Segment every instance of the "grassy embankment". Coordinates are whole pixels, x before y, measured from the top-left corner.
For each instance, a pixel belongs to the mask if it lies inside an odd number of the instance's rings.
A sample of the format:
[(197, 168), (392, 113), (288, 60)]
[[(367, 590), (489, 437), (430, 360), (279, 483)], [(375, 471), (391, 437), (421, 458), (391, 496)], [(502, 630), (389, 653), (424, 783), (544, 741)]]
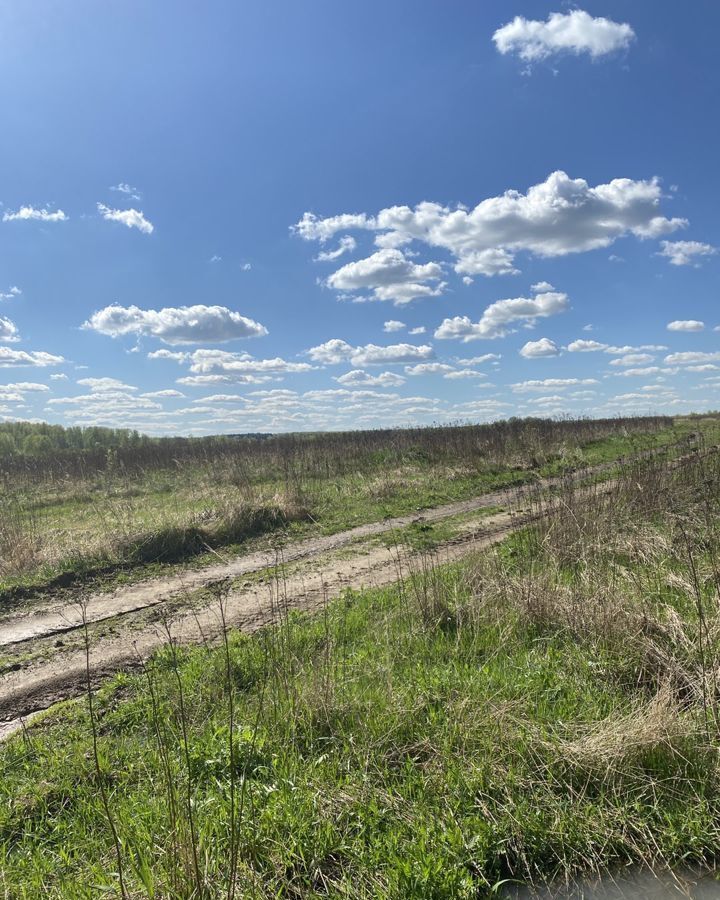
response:
[(191, 898), (261, 897), (473, 898), (491, 895), (505, 879), (536, 881), (631, 863), (703, 863), (720, 851), (720, 457), (699, 455), (675, 469), (659, 459), (625, 467), (616, 482), (588, 496), (569, 485), (552, 500), (538, 494), (534, 501), (548, 513), (539, 524), (460, 564), (439, 566), (428, 556), (394, 588), (347, 594), (316, 618), (282, 614), (282, 578), (278, 578), (279, 625), (250, 637), (230, 633), (225, 647), (184, 649), (169, 645), (140, 675), (117, 678), (90, 701), (55, 712), (0, 751), (0, 870), (6, 896), (15, 898), (120, 896), (120, 867), (126, 897)]
[[(138, 577), (157, 564), (170, 564), (193, 558), (200, 564), (209, 547), (234, 549), (260, 536), (273, 534), (297, 537), (319, 530), (326, 533), (460, 499), (586, 465), (593, 465), (678, 440), (698, 427), (696, 422), (674, 422), (669, 419), (561, 422), (531, 421), (471, 427), (420, 429), (414, 431), (301, 437), (290, 443), (284, 438), (189, 447), (185, 456), (152, 455), (152, 447), (110, 453), (91, 462), (69, 458), (66, 470), (62, 464), (34, 460), (25, 470), (16, 460), (6, 472), (3, 487), (4, 516), (0, 525), (0, 594), (93, 576)], [(717, 428), (706, 420), (701, 428)]]

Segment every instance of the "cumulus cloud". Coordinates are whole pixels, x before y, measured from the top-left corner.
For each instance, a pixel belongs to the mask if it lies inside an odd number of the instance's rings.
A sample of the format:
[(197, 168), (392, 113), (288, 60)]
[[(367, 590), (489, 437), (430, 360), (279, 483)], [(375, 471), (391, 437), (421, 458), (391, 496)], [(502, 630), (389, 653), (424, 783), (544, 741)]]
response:
[(4, 292), (0, 292), (0, 301), (4, 301), (14, 299), (22, 294), (21, 289), (16, 286), (11, 286), (8, 290)]
[(337, 248), (331, 251), (322, 251), (315, 257), (315, 261), (320, 262), (333, 261), (346, 253), (351, 252), (356, 248), (356, 240), (351, 236), (344, 236), (340, 238)]
[(421, 376), (439, 374), (444, 375), (455, 371), (454, 367), (448, 364), (436, 362), (430, 363), (422, 363), (405, 367), (405, 373), (411, 376)]
[(661, 189), (658, 179), (640, 180), (620, 178), (592, 187), (583, 179), (572, 179), (564, 171), (555, 171), (543, 182), (533, 186), (524, 194), (516, 190), (483, 200), (473, 208), (458, 206), (453, 208), (426, 201), (414, 207), (396, 206), (383, 209), (375, 216), (362, 215), (338, 216), (322, 219), (308, 213), (294, 228), (295, 233), (307, 240), (327, 240), (338, 231), (353, 228), (376, 232), (376, 243), (386, 251), (395, 251), (389, 256), (376, 254), (358, 263), (358, 268), (343, 267), (337, 274), (338, 289), (353, 290), (362, 287), (374, 288), (377, 279), (396, 273), (396, 280), (384, 287), (411, 282), (417, 284), (440, 276), (439, 269), (418, 267), (421, 277), (412, 277), (412, 265), (398, 248), (415, 241), (448, 251), (455, 259), (455, 271), (466, 276), (477, 274), (491, 275), (515, 273), (514, 257), (521, 250), (540, 257), (553, 257), (607, 247), (619, 238), (629, 234), (641, 239), (658, 238), (687, 225), (687, 220), (660, 215)]
[(682, 266), (690, 265), (698, 267), (702, 258), (717, 254), (718, 249), (710, 244), (694, 241), (669, 241), (663, 240), (661, 244), (661, 249), (658, 254), (668, 259), (671, 265)]
[(363, 370), (353, 370), (333, 379), (344, 386), (357, 386), (398, 387), (405, 383), (405, 378), (397, 374), (389, 372), (383, 372), (377, 375), (373, 375)]
[(607, 349), (608, 345), (593, 340), (579, 339), (571, 342), (566, 349), (570, 352), (592, 352), (603, 351)]
[(26, 366), (45, 367), (59, 365), (66, 361), (63, 357), (40, 351), (29, 351), (15, 350), (8, 347), (0, 347), (0, 367), (22, 367)]
[(138, 390), (137, 387), (129, 385), (117, 379), (109, 377), (90, 377), (77, 380), (78, 385), (89, 388), (92, 393), (100, 393), (110, 391), (127, 391), (132, 392)]
[(610, 361), (610, 365), (616, 367), (641, 366), (654, 360), (654, 356), (646, 353), (630, 353), (617, 357)]
[(94, 313), (81, 327), (114, 337), (129, 335), (155, 337), (170, 345), (213, 342), (220, 343), (242, 338), (263, 336), (268, 333), (264, 326), (225, 307), (200, 305), (154, 310), (143, 310), (136, 306), (125, 307), (118, 305), (110, 305)]
[(514, 392), (518, 393), (522, 393), (552, 389), (558, 390), (572, 386), (598, 384), (597, 379), (588, 378), (584, 379), (572, 378), (559, 379), (555, 378), (548, 378), (539, 380), (530, 380), (512, 384), (511, 387)]
[(434, 335), (436, 339), (458, 339), (466, 342), (478, 339), (493, 339), (503, 337), (515, 330), (512, 326), (517, 323), (532, 325), (539, 318), (545, 318), (566, 311), (569, 306), (567, 294), (558, 292), (539, 293), (533, 298), (519, 298), (499, 300), (487, 307), (479, 321), (474, 323), (466, 315), (445, 319), (436, 330)]
[(60, 209), (55, 211), (51, 211), (46, 208), (37, 208), (29, 206), (22, 206), (18, 211), (6, 211), (3, 215), (3, 221), (7, 222), (11, 221), (28, 220), (40, 221), (48, 223), (52, 223), (66, 221), (69, 217)]
[(703, 330), (705, 326), (703, 321), (695, 320), (675, 320), (668, 323), (666, 327), (668, 331), (689, 332), (698, 332)]
[(150, 221), (146, 219), (143, 213), (133, 208), (125, 210), (114, 209), (110, 208), (104, 204), (98, 203), (97, 208), (104, 220), (118, 222), (129, 228), (136, 228), (146, 234), (151, 234), (154, 230), (154, 226)]
[(19, 333), (15, 324), (9, 319), (4, 317), (0, 317), (0, 342), (4, 343), (15, 342), (19, 340)]
[(390, 301), (397, 305), (403, 305), (421, 297), (438, 296), (444, 291), (445, 283), (430, 285), (426, 282), (439, 282), (442, 274), (442, 267), (436, 263), (416, 264), (406, 257), (400, 249), (382, 249), (368, 257), (345, 265), (328, 277), (326, 284), (333, 289), (347, 293), (368, 290), (372, 292), (372, 298), (381, 301)]
[(560, 350), (553, 340), (546, 338), (542, 338), (536, 341), (528, 341), (519, 351), (520, 355), (526, 358), (533, 358), (554, 357), (560, 355)]
[(307, 363), (301, 362), (292, 362), (279, 357), (267, 359), (257, 359), (245, 353), (235, 353), (212, 349), (199, 349), (188, 355), (187, 359), (190, 363), (190, 369), (193, 373), (203, 375), (211, 374), (228, 375), (255, 375), (274, 376), (312, 371), (315, 367)]
[(383, 329), (384, 332), (389, 333), (400, 331), (406, 329), (406, 324), (400, 321), (396, 320), (389, 320), (384, 322)]
[(530, 20), (518, 15), (510, 22), (495, 31), (492, 38), (500, 54), (515, 54), (527, 62), (534, 62), (561, 54), (588, 54), (594, 59), (628, 48), (635, 37), (632, 27), (626, 23), (618, 23), (602, 17), (594, 17), (582, 10), (573, 10), (567, 13), (551, 13), (546, 21)]
[(426, 329), (425, 326), (417, 326), (409, 330), (409, 335), (420, 335), (426, 333)]
[(720, 352), (685, 351), (669, 354), (664, 358), (664, 362), (668, 365), (684, 365), (708, 363), (716, 362), (720, 360)]
[(433, 359), (435, 354), (430, 345), (413, 345), (405, 343), (383, 346), (369, 344), (362, 346), (353, 346), (343, 340), (337, 339), (332, 339), (307, 351), (313, 362), (329, 365), (349, 362), (358, 369), (369, 365), (410, 363), (415, 361)]
[(480, 365), (489, 362), (495, 363), (502, 358), (501, 354), (492, 353), (489, 353), (478, 356), (469, 358), (457, 358), (456, 361), (460, 364), (469, 366)]

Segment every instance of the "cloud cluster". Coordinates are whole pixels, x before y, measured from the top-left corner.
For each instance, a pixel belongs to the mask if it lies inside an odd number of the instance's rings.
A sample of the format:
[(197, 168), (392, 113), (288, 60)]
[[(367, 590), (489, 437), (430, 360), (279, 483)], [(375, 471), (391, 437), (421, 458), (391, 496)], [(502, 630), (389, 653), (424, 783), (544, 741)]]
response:
[(558, 54), (569, 53), (577, 55), (585, 53), (595, 59), (628, 48), (635, 37), (632, 27), (626, 23), (618, 23), (604, 17), (593, 17), (585, 11), (577, 9), (566, 13), (551, 13), (546, 21), (530, 20), (518, 15), (512, 21), (495, 31), (492, 38), (500, 54), (516, 54), (526, 62), (536, 62)]
[(538, 294), (533, 298), (515, 298), (496, 301), (486, 308), (478, 322), (472, 322), (468, 316), (460, 316), (444, 319), (433, 335), (437, 340), (458, 339), (464, 342), (480, 339), (494, 339), (503, 337), (515, 330), (513, 326), (519, 323), (532, 326), (538, 318), (545, 318), (566, 311), (569, 307), (569, 300), (565, 293), (552, 291)]
[(3, 292), (0, 291), (0, 301), (5, 301), (14, 299), (22, 294), (21, 289), (16, 286), (11, 286), (7, 291)]
[[(640, 239), (659, 238), (688, 224), (684, 218), (665, 218), (660, 214), (661, 188), (658, 179), (640, 180), (620, 178), (592, 187), (583, 178), (572, 179), (564, 171), (556, 171), (524, 193), (514, 190), (483, 200), (472, 209), (462, 206), (453, 208), (425, 201), (414, 207), (396, 206), (383, 209), (375, 217), (364, 214), (342, 215), (323, 219), (307, 212), (292, 230), (305, 240), (325, 241), (341, 230), (360, 229), (376, 232), (376, 243), (382, 248), (395, 250), (414, 241), (447, 251), (455, 258), (455, 272), (466, 276), (516, 273), (515, 255), (522, 251), (541, 257), (556, 257), (610, 246), (617, 239), (630, 234)], [(344, 267), (327, 281), (342, 290), (389, 285), (381, 281), (384, 269), (397, 272), (400, 279), (391, 284), (416, 283), (440, 277), (439, 268), (415, 269), (425, 276), (410, 278), (411, 264), (404, 255), (395, 253), (391, 256), (373, 256), (358, 263), (356, 268)]]
[(382, 249), (368, 257), (345, 265), (329, 276), (326, 283), (329, 287), (344, 293), (350, 293), (360, 291), (371, 291), (371, 299), (382, 301), (390, 301), (397, 305), (403, 305), (420, 298), (440, 296), (446, 285), (441, 281), (442, 267), (436, 263), (417, 264), (408, 259), (402, 251), (397, 249)]
[(133, 208), (124, 210), (114, 209), (110, 208), (104, 204), (98, 203), (97, 208), (103, 219), (123, 224), (129, 228), (135, 228), (146, 234), (151, 234), (154, 230), (154, 226), (150, 221), (146, 219), (143, 213)]
[(4, 317), (0, 317), (0, 342), (6, 343), (19, 341), (19, 334), (16, 325), (9, 319)]
[(361, 346), (354, 346), (341, 339), (332, 339), (324, 343), (310, 349), (306, 352), (313, 361), (325, 365), (332, 365), (349, 362), (356, 368), (363, 368), (367, 366), (411, 363), (416, 361), (433, 359), (435, 355), (433, 349), (430, 345), (413, 345), (405, 343), (383, 346), (372, 344)]
[(703, 258), (717, 254), (719, 249), (709, 244), (695, 241), (661, 241), (661, 249), (658, 254), (668, 259), (671, 265), (684, 266), (690, 265), (698, 267)]
[(51, 211), (46, 208), (37, 208), (29, 206), (23, 206), (15, 212), (7, 211), (3, 214), (3, 222), (16, 221), (41, 221), (47, 223), (53, 223), (67, 221), (69, 217), (60, 209), (55, 211)]
[(5, 367), (46, 367), (60, 365), (66, 361), (62, 356), (55, 355), (42, 351), (29, 351), (17, 350), (0, 346), (0, 368)]
[(81, 327), (113, 337), (128, 335), (157, 338), (167, 344), (176, 345), (198, 343), (221, 343), (243, 338), (263, 336), (268, 333), (264, 326), (225, 307), (200, 305), (154, 310), (144, 310), (136, 306), (111, 305), (95, 312)]

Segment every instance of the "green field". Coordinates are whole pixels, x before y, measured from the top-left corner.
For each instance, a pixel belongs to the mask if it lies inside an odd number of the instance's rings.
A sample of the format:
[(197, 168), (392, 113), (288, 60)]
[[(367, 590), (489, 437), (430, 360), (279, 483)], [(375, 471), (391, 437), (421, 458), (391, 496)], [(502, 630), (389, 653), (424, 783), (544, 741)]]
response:
[[(669, 453), (616, 466), (614, 481), (588, 488), (568, 483), (551, 498), (539, 491), (527, 501), (544, 516), (495, 547), (448, 566), (422, 554), (405, 580), (387, 589), (348, 592), (316, 616), (292, 615), (250, 637), (230, 631), (225, 646), (187, 649), (170, 644), (138, 674), (118, 676), (96, 695), (51, 711), (0, 749), (0, 882), (7, 898), (84, 898), (108, 896), (171, 898), (473, 898), (498, 895), (507, 882), (542, 882), (627, 865), (709, 864), (720, 850), (720, 689), (720, 455), (702, 449), (676, 464)], [(582, 449), (587, 461), (610, 460), (621, 438), (606, 438)]]

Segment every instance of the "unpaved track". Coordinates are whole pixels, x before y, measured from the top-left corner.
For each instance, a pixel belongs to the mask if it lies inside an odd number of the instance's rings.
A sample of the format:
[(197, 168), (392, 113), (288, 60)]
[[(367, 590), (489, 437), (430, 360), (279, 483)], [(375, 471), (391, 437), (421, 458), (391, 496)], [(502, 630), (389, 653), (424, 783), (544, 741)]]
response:
[[(164, 610), (180, 604), (180, 609), (169, 615), (173, 638), (179, 643), (213, 642), (221, 633), (218, 602), (196, 608), (190, 594), (220, 581), (265, 570), (268, 581), (232, 589), (226, 599), (226, 623), (249, 633), (278, 620), (288, 608), (314, 611), (348, 587), (361, 588), (387, 585), (407, 574), (412, 555), (375, 544), (359, 545), (355, 553), (337, 553), (350, 544), (408, 525), (417, 520), (432, 522), (494, 506), (517, 508), (524, 487), (497, 491), (422, 512), (364, 525), (335, 535), (312, 538), (284, 548), (251, 554), (233, 561), (154, 580), (85, 599), (85, 619), (91, 627), (91, 664), (94, 681), (126, 668), (134, 667), (167, 641)], [(83, 611), (78, 603), (5, 619), (0, 624), (0, 644), (19, 658), (15, 668), (0, 677), (0, 740), (19, 728), (23, 717), (79, 694), (86, 690), (86, 657), (82, 643)], [(457, 559), (472, 550), (495, 543), (529, 519), (504, 512), (472, 523), (463, 535), (444, 544), (437, 553), (441, 561)], [(582, 478), (609, 470), (615, 462), (577, 473)], [(564, 481), (567, 477), (546, 479), (534, 485), (548, 489)], [(159, 606), (155, 622), (148, 622), (147, 611)], [(75, 632), (67, 642), (57, 638)], [(99, 636), (95, 634), (104, 624), (108, 626)]]

